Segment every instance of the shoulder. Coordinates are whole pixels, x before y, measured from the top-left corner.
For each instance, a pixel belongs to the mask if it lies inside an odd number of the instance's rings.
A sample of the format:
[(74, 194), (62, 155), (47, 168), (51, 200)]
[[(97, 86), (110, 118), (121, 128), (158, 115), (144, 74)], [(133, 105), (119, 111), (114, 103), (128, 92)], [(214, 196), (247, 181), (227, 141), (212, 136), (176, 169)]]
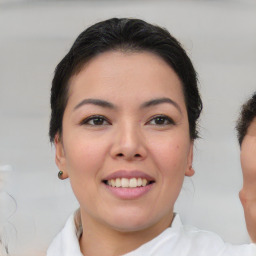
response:
[(242, 245), (233, 245), (226, 243), (216, 234), (212, 232), (201, 230), (195, 227), (191, 226), (187, 226), (183, 225), (178, 215), (176, 215), (173, 222), (171, 227), (168, 228), (157, 237), (142, 246), (133, 252), (127, 254), (126, 256), (152, 255), (159, 255), (164, 256), (170, 255), (171, 251), (173, 255), (186, 256), (252, 256), (256, 256), (256, 247), (254, 244)]
[[(256, 245), (254, 244), (235, 245), (228, 243), (224, 242), (220, 236), (213, 232), (208, 231), (199, 229), (193, 226), (187, 225), (183, 225), (178, 215), (177, 214), (179, 224), (179, 228), (177, 231), (177, 239), (178, 241), (177, 246), (177, 250), (180, 250), (180, 248), (184, 248), (182, 250), (190, 253), (184, 255), (198, 255), (217, 256), (215, 255), (222, 256), (256, 256)], [(180, 255), (183, 255), (182, 252)]]

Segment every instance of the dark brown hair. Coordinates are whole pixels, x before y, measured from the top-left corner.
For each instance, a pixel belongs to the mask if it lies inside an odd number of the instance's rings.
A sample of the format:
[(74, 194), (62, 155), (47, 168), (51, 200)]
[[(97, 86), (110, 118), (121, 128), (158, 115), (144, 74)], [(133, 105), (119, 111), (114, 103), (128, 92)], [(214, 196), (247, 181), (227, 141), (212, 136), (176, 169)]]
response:
[(253, 96), (245, 103), (243, 105), (241, 109), (240, 115), (238, 120), (237, 123), (236, 127), (238, 139), (240, 146), (241, 146), (243, 140), (247, 132), (248, 128), (253, 120), (256, 116), (256, 92), (254, 92)]

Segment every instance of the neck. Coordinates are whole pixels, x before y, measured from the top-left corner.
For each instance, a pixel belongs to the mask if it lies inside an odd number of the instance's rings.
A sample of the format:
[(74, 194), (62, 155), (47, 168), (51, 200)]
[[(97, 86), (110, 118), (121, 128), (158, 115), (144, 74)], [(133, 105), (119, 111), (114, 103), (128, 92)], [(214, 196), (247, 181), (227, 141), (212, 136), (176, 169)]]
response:
[(173, 219), (173, 213), (167, 216), (160, 221), (149, 227), (142, 230), (125, 232), (126, 231), (119, 231), (101, 223), (99, 223), (88, 216), (82, 213), (81, 216), (83, 231), (82, 235), (80, 239), (80, 244), (81, 252), (86, 256), (99, 256), (103, 255), (108, 256), (113, 256), (122, 255), (134, 250), (157, 236), (165, 230), (171, 223)]

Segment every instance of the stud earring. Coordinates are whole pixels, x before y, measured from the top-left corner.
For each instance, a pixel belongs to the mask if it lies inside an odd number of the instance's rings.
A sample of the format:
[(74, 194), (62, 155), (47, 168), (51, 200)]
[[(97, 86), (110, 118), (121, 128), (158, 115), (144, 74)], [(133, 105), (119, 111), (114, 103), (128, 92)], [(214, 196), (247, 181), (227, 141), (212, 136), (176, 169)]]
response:
[(63, 171), (60, 170), (58, 173), (58, 178), (62, 180), (63, 180), (62, 174), (63, 176)]

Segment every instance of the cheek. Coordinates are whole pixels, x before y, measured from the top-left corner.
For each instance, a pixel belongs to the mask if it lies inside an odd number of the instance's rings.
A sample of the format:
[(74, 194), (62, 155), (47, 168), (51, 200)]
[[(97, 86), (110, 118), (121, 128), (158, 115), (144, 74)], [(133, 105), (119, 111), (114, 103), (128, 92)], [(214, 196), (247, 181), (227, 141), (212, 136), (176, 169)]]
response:
[(95, 176), (103, 163), (106, 151), (106, 146), (102, 141), (102, 143), (97, 140), (92, 139), (87, 137), (84, 138), (80, 136), (77, 136), (71, 139), (67, 139), (66, 142), (69, 147), (65, 150), (65, 154), (67, 162), (67, 168), (70, 176), (76, 176), (78, 177), (91, 175)]
[(187, 166), (188, 153), (189, 149), (189, 145), (184, 140), (174, 139), (169, 139), (171, 140), (166, 140), (161, 143), (154, 143), (153, 150), (154, 157), (158, 163), (162, 167), (161, 170), (162, 170), (169, 173), (171, 172), (175, 172), (174, 173), (178, 171), (178, 173), (185, 171), (185, 167)]
[(84, 206), (87, 205), (95, 205), (96, 208), (95, 194), (97, 193), (98, 185), (101, 181), (99, 177), (100, 171), (104, 163), (105, 156), (106, 150), (106, 145), (95, 141), (91, 138), (84, 138), (78, 135), (77, 138), (73, 137), (72, 140), (66, 137), (66, 145), (70, 145), (66, 149), (65, 147), (66, 166), (72, 188), (75, 195), (80, 204)]
[(161, 187), (161, 193), (159, 196), (159, 202), (160, 202), (167, 207), (167, 212), (174, 205), (181, 190), (187, 166), (188, 153), (189, 147), (189, 143), (187, 143), (182, 140), (177, 139), (173, 139), (168, 141), (162, 141), (162, 143), (156, 143), (152, 154), (154, 155), (154, 161), (156, 164), (159, 171), (158, 176)]
[(241, 155), (241, 164), (244, 170), (245, 169), (250, 169), (255, 170), (256, 168), (256, 137), (252, 136), (246, 135), (244, 139), (242, 144)]

